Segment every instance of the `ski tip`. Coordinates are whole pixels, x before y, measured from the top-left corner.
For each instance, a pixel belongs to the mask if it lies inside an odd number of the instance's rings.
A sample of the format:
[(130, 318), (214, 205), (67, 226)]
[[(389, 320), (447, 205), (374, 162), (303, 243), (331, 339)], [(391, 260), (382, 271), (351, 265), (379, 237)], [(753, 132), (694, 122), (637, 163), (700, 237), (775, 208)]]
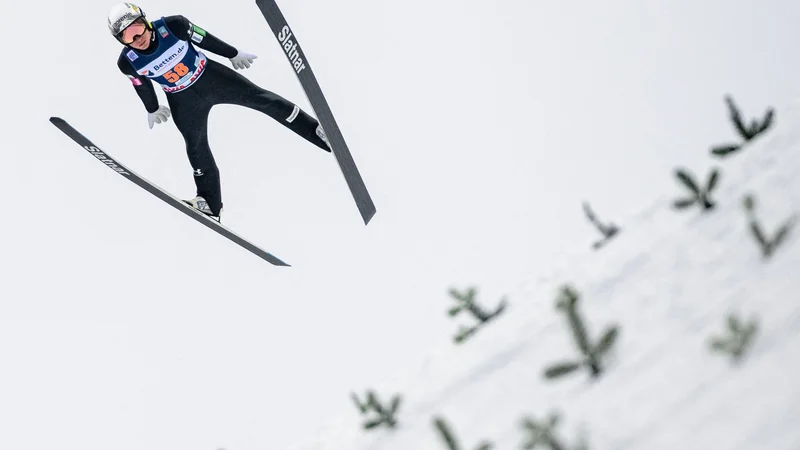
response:
[(65, 123), (64, 119), (61, 118), (56, 116), (51, 116), (49, 119), (50, 122), (54, 124), (61, 123)]

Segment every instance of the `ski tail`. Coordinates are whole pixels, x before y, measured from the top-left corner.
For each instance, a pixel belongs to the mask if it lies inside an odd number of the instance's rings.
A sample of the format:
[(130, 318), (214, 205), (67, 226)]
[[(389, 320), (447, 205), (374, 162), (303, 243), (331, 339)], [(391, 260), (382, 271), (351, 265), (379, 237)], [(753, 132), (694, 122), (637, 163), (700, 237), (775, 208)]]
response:
[(151, 194), (183, 213), (264, 260), (276, 266), (289, 266), (288, 264), (241, 237), (221, 224), (207, 217), (202, 213), (187, 205), (181, 200), (168, 193), (153, 183), (140, 176), (102, 150), (63, 119), (59, 117), (50, 117), (50, 122), (52, 123), (74, 141), (108, 167)]

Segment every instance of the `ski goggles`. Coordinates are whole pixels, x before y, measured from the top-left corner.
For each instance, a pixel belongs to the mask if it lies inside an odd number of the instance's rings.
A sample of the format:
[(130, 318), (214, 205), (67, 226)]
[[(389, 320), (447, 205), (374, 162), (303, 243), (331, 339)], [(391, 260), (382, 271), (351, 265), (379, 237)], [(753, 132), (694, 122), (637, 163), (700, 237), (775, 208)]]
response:
[(147, 27), (145, 25), (141, 20), (137, 20), (131, 24), (122, 31), (118, 35), (121, 42), (127, 45), (132, 43), (147, 31)]

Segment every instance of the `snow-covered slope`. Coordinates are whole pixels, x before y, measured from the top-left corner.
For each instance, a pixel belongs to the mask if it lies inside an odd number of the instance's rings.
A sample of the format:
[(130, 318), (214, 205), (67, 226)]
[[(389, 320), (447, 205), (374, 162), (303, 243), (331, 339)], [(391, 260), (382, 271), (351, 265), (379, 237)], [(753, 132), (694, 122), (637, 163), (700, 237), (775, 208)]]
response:
[[(343, 397), (341, 414), (328, 427), (297, 444), (292, 450), (332, 449), (365, 450), (415, 450), (448, 448), (432, 421), (443, 416), (463, 449), (475, 449), (483, 439), (494, 443), (496, 449), (521, 448), (529, 436), (520, 423), (525, 416), (542, 421), (553, 411), (562, 414), (554, 433), (572, 449), (582, 431), (590, 449), (748, 449), (800, 449), (800, 281), (800, 250), (792, 233), (771, 259), (765, 260), (751, 234), (741, 200), (750, 192), (756, 198), (756, 214), (769, 236), (800, 207), (800, 104), (777, 110), (775, 125), (738, 153), (723, 160), (709, 157), (707, 166), (686, 167), (704, 180), (711, 167), (720, 168), (719, 185), (711, 197), (719, 203), (711, 213), (701, 213), (699, 207), (677, 212), (670, 204), (686, 190), (679, 183), (633, 217), (617, 221), (623, 232), (600, 251), (568, 256), (548, 274), (532, 274), (533, 278), (509, 294), (507, 311), (463, 344), (439, 347), (419, 370), (396, 369), (410, 374), (404, 382), (376, 382), (372, 387), (383, 401), (398, 393), (402, 397), (395, 430), (382, 427), (365, 432), (356, 407)], [(549, 382), (541, 374), (552, 363), (575, 358), (578, 353), (565, 315), (554, 307), (561, 286), (569, 283), (579, 292), (578, 311), (586, 319), (591, 339), (596, 339), (608, 325), (617, 324), (621, 328), (601, 377), (593, 382), (586, 369)], [(759, 321), (751, 346), (740, 363), (709, 349), (709, 338), (725, 333), (728, 313)], [(492, 308), (499, 299), (482, 297), (478, 289), (478, 303)], [(469, 318), (459, 316), (452, 324), (467, 323)]]

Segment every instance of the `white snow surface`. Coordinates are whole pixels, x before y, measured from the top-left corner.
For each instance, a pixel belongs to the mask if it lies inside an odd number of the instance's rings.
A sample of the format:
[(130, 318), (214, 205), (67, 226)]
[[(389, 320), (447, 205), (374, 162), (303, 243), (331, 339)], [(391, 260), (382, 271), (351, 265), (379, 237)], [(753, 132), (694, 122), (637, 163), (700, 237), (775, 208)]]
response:
[[(800, 280), (795, 272), (800, 265), (800, 248), (793, 233), (771, 259), (763, 260), (748, 227), (741, 200), (746, 193), (755, 194), (757, 216), (769, 234), (800, 208), (800, 103), (777, 110), (774, 126), (728, 159), (708, 158), (708, 165), (686, 168), (704, 180), (711, 167), (719, 167), (721, 175), (715, 196), (717, 209), (706, 215), (696, 208), (681, 212), (673, 210), (670, 203), (686, 191), (676, 180), (675, 188), (624, 220), (613, 220), (623, 231), (603, 249), (568, 255), (547, 274), (539, 274), (508, 293), (509, 305), (505, 312), (462, 345), (443, 345), (430, 354), (415, 372), (399, 366), (397, 372), (406, 374), (402, 381), (378, 382), (356, 393), (362, 396), (371, 388), (385, 401), (396, 393), (402, 396), (396, 429), (361, 430), (362, 418), (353, 404), (343, 399), (341, 413), (325, 427), (294, 446), (290, 450), (420, 450), (448, 448), (433, 426), (434, 417), (444, 417), (464, 449), (474, 449), (481, 440), (491, 441), (496, 449), (521, 448), (527, 436), (519, 422), (526, 416), (541, 420), (554, 411), (562, 416), (556, 432), (570, 447), (583, 432), (591, 449), (666, 449), (787, 450), (800, 448)], [(554, 308), (558, 291), (565, 282), (573, 285), (581, 295), (578, 306), (594, 339), (611, 323), (622, 327), (603, 376), (594, 382), (584, 370), (554, 381), (546, 381), (541, 374), (548, 365), (578, 355), (565, 316)], [(740, 364), (709, 350), (708, 339), (724, 332), (727, 314), (738, 313), (745, 319), (757, 318), (759, 328), (750, 349)], [(490, 309), (500, 299), (482, 297), (478, 285), (478, 302)], [(471, 319), (460, 314), (452, 323), (454, 334), (460, 323), (471, 324)], [(443, 302), (442, 313), (451, 304)]]

